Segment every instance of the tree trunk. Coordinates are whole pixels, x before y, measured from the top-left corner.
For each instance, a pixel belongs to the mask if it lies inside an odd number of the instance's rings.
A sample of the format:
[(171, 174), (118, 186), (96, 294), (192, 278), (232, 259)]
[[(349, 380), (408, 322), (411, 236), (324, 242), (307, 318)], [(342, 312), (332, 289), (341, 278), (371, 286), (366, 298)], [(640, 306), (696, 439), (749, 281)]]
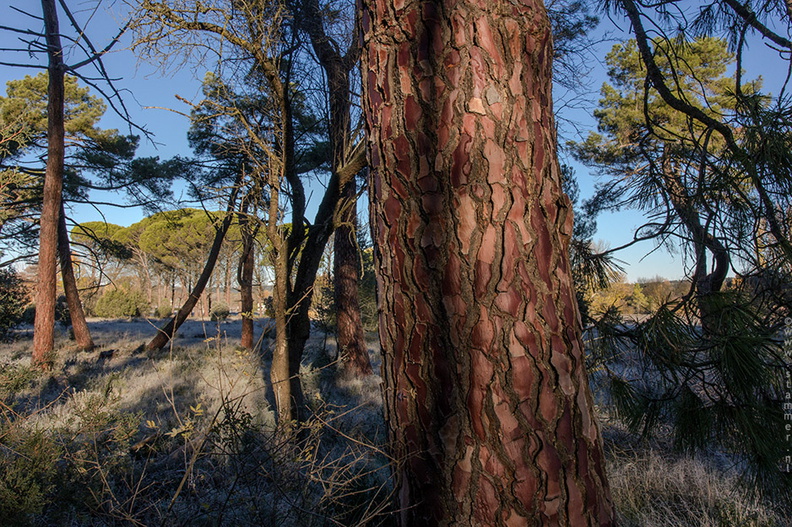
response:
[(551, 96), (551, 30), (542, 2), (528, 0), (522, 3), (453, 1), (430, 2), (362, 0), (364, 107), (369, 135), (371, 211), (376, 247), (385, 404), (395, 468), (401, 525), (515, 526), (520, 525), (610, 525), (614, 514), (604, 470), (604, 456), (585, 371), (579, 319), (567, 251), (572, 231), (572, 207), (561, 188)]
[(241, 266), (239, 279), (240, 289), (240, 302), (242, 314), (241, 346), (246, 349), (252, 349), (254, 345), (254, 334), (253, 311), (254, 307), (253, 290), (253, 276), (255, 255), (251, 240), (249, 243), (249, 247), (243, 250), (243, 261), (241, 261)]
[[(347, 375), (364, 375), (372, 373), (366, 345), (358, 294), (359, 270), (355, 234), (356, 210), (356, 196), (355, 173), (338, 178), (339, 192), (335, 206), (334, 284), (338, 334), (338, 350), (343, 361), (342, 368)], [(351, 146), (350, 97), (350, 72), (359, 57), (359, 49), (356, 41), (344, 56), (339, 52), (340, 46), (326, 34), (323, 24), (323, 17), (318, 0), (305, 0), (303, 7), (306, 15), (299, 19), (310, 36), (313, 49), (327, 77), (329, 96), (329, 136), (332, 155), (332, 168), (337, 177), (347, 161), (346, 154)], [(321, 245), (323, 250), (330, 233)]]
[(172, 307), (175, 307), (176, 289), (176, 282), (175, 273), (171, 273), (170, 280), (171, 280), (170, 285), (170, 303)]
[(59, 222), (58, 245), (62, 279), (67, 303), (70, 315), (75, 341), (79, 349), (86, 351), (93, 350), (95, 346), (88, 327), (80, 298), (74, 273), (72, 261), (64, 208), (61, 201)]
[(357, 209), (356, 205), (357, 197), (354, 177), (347, 185), (343, 194), (339, 216), (339, 223), (336, 228), (334, 247), (334, 287), (337, 322), (337, 341), (342, 373), (348, 377), (359, 377), (373, 373), (365, 340), (359, 301), (358, 289), (360, 278), (360, 269), (356, 237)]
[(240, 231), (242, 239), (242, 247), (237, 274), (238, 283), (240, 288), (240, 308), (242, 315), (241, 346), (246, 349), (252, 349), (254, 345), (253, 302), (253, 276), (255, 264), (255, 253), (254, 249), (256, 229), (252, 228), (247, 206), (243, 206), (242, 212), (239, 216)]
[(58, 239), (58, 225), (61, 207), (65, 150), (64, 107), (64, 67), (55, 0), (42, 0), (47, 45), (49, 82), (48, 87), (48, 150), (43, 192), (42, 212), (40, 218), (40, 240), (38, 266), (38, 286), (36, 296), (36, 312), (34, 324), (34, 337), (32, 359), (33, 364), (45, 369), (51, 367), (51, 361), (48, 356), (54, 349), (54, 336)]
[(278, 424), (287, 431), (291, 430), (292, 424), (298, 420), (300, 408), (302, 404), (301, 389), (299, 378), (299, 365), (296, 372), (297, 395), (300, 399), (295, 399), (294, 388), (295, 380), (292, 375), (292, 370), (289, 341), (287, 337), (288, 328), (287, 319), (287, 280), (282, 278), (287, 275), (287, 256), (282, 247), (278, 248), (273, 246), (273, 265), (275, 273), (275, 278), (273, 286), (273, 303), (275, 322), (275, 344), (271, 368), (271, 378), (278, 416)]
[(211, 317), (213, 305), (212, 293), (213, 287), (212, 275), (210, 273), (210, 278), (208, 282), (206, 290), (207, 294), (205, 295), (206, 299), (206, 312), (201, 314), (205, 317)]
[[(698, 212), (671, 161), (671, 157), (664, 151), (661, 162), (663, 185), (667, 196), (678, 217), (688, 232), (694, 247), (696, 265), (692, 280), (703, 336), (707, 337), (717, 333), (722, 311), (717, 302), (713, 303), (717, 294), (721, 291), (723, 284), (730, 269), (731, 259), (728, 250), (723, 242), (706, 229)], [(712, 253), (714, 266), (710, 272), (708, 262), (708, 252)], [(703, 219), (708, 223), (708, 217)]]
[(232, 212), (234, 207), (239, 181), (237, 181), (231, 196), (226, 214), (220, 226), (216, 232), (211, 248), (202, 272), (184, 303), (175, 316), (173, 316), (165, 326), (159, 329), (156, 335), (145, 347), (145, 351), (150, 352), (162, 349), (173, 337), (178, 329), (189, 316), (199, 299), (211, 276), (215, 266), (226, 234), (230, 227), (234, 216)]
[(230, 255), (227, 260), (225, 268), (224, 283), (224, 287), (225, 299), (226, 305), (230, 306), (232, 305), (231, 290), (231, 260)]

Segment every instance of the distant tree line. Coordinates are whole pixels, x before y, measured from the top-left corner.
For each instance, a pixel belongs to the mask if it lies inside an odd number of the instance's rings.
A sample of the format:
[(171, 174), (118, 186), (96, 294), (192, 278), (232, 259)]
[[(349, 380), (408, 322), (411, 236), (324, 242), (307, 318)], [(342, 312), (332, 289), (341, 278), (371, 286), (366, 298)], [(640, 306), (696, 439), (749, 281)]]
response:
[[(187, 208), (157, 213), (127, 227), (103, 222), (83, 222), (72, 228), (71, 235), (76, 251), (76, 269), (86, 308), (92, 315), (105, 316), (95, 308), (101, 307), (101, 299), (117, 289), (141, 299), (142, 307), (137, 316), (154, 314), (163, 317), (169, 316), (183, 303), (199, 276), (215, 232), (226, 213)], [(205, 298), (198, 306), (201, 316), (209, 316), (215, 304), (220, 303), (240, 313), (239, 287), (235, 271), (243, 247), (238, 224), (234, 223), (229, 229), (220, 251), (217, 269), (207, 286)], [(272, 284), (267, 271), (269, 267), (259, 246), (256, 273), (257, 298), (261, 301)]]

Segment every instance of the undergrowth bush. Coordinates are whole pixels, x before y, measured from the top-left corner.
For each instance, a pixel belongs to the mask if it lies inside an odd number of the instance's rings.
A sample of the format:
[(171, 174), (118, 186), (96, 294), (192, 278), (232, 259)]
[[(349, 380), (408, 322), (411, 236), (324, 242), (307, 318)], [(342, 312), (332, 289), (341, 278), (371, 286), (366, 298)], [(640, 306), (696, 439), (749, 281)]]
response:
[(329, 525), (389, 525), (390, 471), (380, 445), (369, 440), (384, 441), (384, 433), (370, 433), (371, 428), (358, 426), (360, 422), (380, 422), (379, 407), (347, 396), (342, 406), (327, 406), (317, 392), (308, 396), (319, 401), (314, 414), (300, 430), (278, 428), (266, 397), (268, 373), (259, 353), (236, 349), (219, 338), (207, 340), (202, 349), (177, 347), (164, 359), (141, 361), (118, 350), (110, 363), (97, 365), (94, 354), (78, 354), (55, 366), (55, 375), (20, 366), (0, 353), (0, 361), (7, 361), (0, 377), (0, 525), (269, 525), (311, 527)]
[(158, 318), (167, 318), (173, 315), (173, 308), (168, 304), (163, 304), (155, 308), (154, 312), (154, 316)]
[(29, 291), (13, 269), (5, 268), (0, 270), (0, 339), (7, 337), (9, 331), (22, 322), (22, 318), (25, 308), (29, 301)]
[[(268, 401), (269, 355), (237, 349), (217, 337), (198, 347), (174, 347), (168, 356), (145, 361), (120, 349), (106, 365), (96, 364), (95, 354), (76, 354), (48, 375), (22, 365), (10, 357), (9, 346), (0, 347), (0, 491), (0, 525), (275, 525), (279, 527), (360, 526), (388, 526), (393, 524), (391, 473), (383, 445), (386, 433), (377, 375), (366, 379), (340, 379), (317, 359), (324, 355), (318, 344), (306, 350), (302, 383), (313, 412), (299, 430), (278, 427)], [(608, 440), (608, 475), (621, 526), (726, 526), (771, 527), (789, 525), (785, 518), (766, 500), (751, 496), (734, 479), (712, 465), (688, 458), (635, 449), (623, 452), (622, 441)]]
[(34, 518), (42, 514), (47, 504), (51, 501), (59, 483), (58, 462), (62, 455), (62, 449), (48, 432), (38, 428), (28, 429), (6, 419), (9, 415), (3, 415), (3, 421), (0, 425), (0, 478), (0, 517), (6, 525), (25, 525), (32, 524)]
[(212, 307), (210, 315), (211, 321), (224, 321), (228, 318), (230, 314), (230, 310), (228, 306), (224, 304), (217, 304)]
[[(71, 319), (65, 295), (61, 295), (56, 298), (55, 315), (55, 321), (59, 323), (64, 327), (71, 325)], [(35, 304), (29, 304), (24, 310), (21, 316), (21, 323), (33, 325), (35, 320), (36, 310)]]
[(24, 365), (17, 363), (5, 363), (0, 366), (0, 400), (27, 388), (37, 375), (36, 371), (29, 365)]
[(130, 290), (120, 289), (108, 289), (98, 300), (95, 307), (95, 316), (106, 318), (138, 317), (148, 312), (149, 309), (147, 300), (141, 291), (134, 289)]

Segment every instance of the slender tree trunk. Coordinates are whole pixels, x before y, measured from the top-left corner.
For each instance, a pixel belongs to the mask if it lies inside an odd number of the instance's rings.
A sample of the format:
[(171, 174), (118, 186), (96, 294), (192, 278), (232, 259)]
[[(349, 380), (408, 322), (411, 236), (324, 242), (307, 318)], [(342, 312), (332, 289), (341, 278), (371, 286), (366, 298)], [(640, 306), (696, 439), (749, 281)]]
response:
[(145, 351), (150, 352), (162, 349), (173, 337), (178, 329), (189, 316), (197, 303), (211, 276), (220, 253), (225, 236), (230, 227), (234, 216), (232, 212), (236, 202), (236, 198), (239, 181), (237, 181), (229, 201), (225, 217), (217, 230), (202, 272), (183, 305), (164, 327), (160, 328), (155, 336), (145, 347)]
[(228, 306), (232, 306), (231, 289), (231, 262), (230, 255), (225, 265), (224, 285), (225, 301)]
[(48, 355), (54, 350), (54, 336), (58, 239), (58, 225), (61, 207), (65, 150), (64, 105), (64, 67), (55, 0), (42, 0), (47, 45), (49, 82), (48, 87), (48, 150), (43, 192), (43, 201), (40, 219), (40, 238), (38, 268), (38, 285), (36, 297), (36, 314), (34, 324), (34, 337), (32, 357), (33, 364), (45, 369), (51, 366)]
[(561, 188), (551, 97), (551, 35), (545, 8), (540, 1), (507, 2), (362, 0), (364, 107), (369, 132), (371, 212), (376, 246), (385, 404), (396, 474), (401, 525), (515, 526), (520, 525), (610, 525), (614, 514), (604, 470), (604, 456), (585, 371), (579, 319), (567, 251), (572, 231), (572, 206)]
[[(338, 177), (340, 190), (335, 207), (334, 284), (338, 334), (338, 348), (343, 361), (342, 368), (348, 376), (372, 374), (363, 327), (358, 294), (359, 276), (359, 266), (355, 233), (357, 195), (354, 174)], [(339, 47), (325, 32), (318, 0), (305, 0), (303, 7), (305, 15), (299, 19), (310, 36), (313, 48), (328, 79), (329, 97), (329, 136), (332, 155), (332, 167), (337, 176), (347, 161), (345, 157), (350, 147), (351, 128), (350, 115), (350, 72), (359, 58), (359, 49), (356, 42), (343, 56), (339, 51)]]
[[(269, 184), (270, 201), (266, 226), (266, 234), (271, 246), (270, 253), (274, 276), (272, 292), (273, 307), (275, 322), (275, 338), (270, 375), (276, 407), (278, 424), (288, 435), (292, 430), (292, 425), (298, 418), (302, 399), (295, 400), (293, 391), (294, 381), (291, 374), (289, 328), (287, 314), (293, 318), (293, 313), (289, 313), (289, 260), (288, 241), (283, 229), (279, 224), (279, 199), (282, 176), (271, 171)], [(298, 375), (296, 379), (298, 389), (297, 396), (302, 395)]]
[(213, 284), (212, 276), (210, 273), (210, 277), (207, 288), (207, 294), (205, 295), (206, 299), (206, 313), (203, 314), (203, 316), (210, 317), (212, 312), (213, 302), (212, 296)]
[[(693, 204), (687, 190), (680, 180), (677, 172), (672, 165), (670, 156), (665, 152), (662, 158), (663, 182), (668, 198), (682, 223), (688, 231), (695, 249), (696, 267), (692, 279), (701, 325), (705, 336), (712, 335), (718, 328), (721, 310), (717, 303), (713, 303), (713, 295), (720, 292), (730, 268), (731, 260), (728, 249), (721, 241), (704, 227), (699, 213)], [(714, 266), (710, 272), (708, 262), (708, 251), (712, 253)]]
[(251, 239), (250, 246), (243, 253), (244, 260), (241, 262), (240, 277), (240, 302), (242, 314), (241, 346), (246, 349), (252, 349), (254, 345), (254, 334), (253, 311), (254, 307), (253, 292), (253, 276), (255, 255)]
[(253, 278), (255, 259), (255, 239), (256, 229), (252, 228), (247, 205), (243, 207), (239, 219), (240, 231), (242, 239), (242, 247), (237, 274), (238, 283), (240, 288), (240, 307), (242, 315), (241, 346), (246, 349), (252, 349), (254, 345), (253, 302)]
[(273, 286), (273, 302), (275, 322), (275, 344), (270, 374), (278, 415), (278, 424), (289, 432), (293, 423), (298, 420), (300, 408), (302, 403), (301, 388), (299, 381), (299, 365), (295, 373), (299, 399), (295, 399), (294, 387), (295, 383), (292, 374), (293, 366), (291, 362), (289, 340), (287, 336), (288, 329), (287, 316), (288, 305), (287, 280), (282, 278), (288, 276), (287, 255), (282, 247), (278, 248), (273, 246), (273, 265), (275, 273), (275, 278)]
[(359, 377), (373, 373), (365, 340), (359, 301), (358, 289), (360, 278), (360, 269), (356, 236), (357, 212), (356, 202), (357, 198), (356, 187), (354, 177), (346, 187), (342, 200), (344, 207), (340, 212), (339, 224), (336, 228), (334, 246), (334, 287), (337, 323), (337, 340), (342, 373), (349, 377)]
[(61, 201), (59, 222), (58, 243), (61, 271), (65, 294), (71, 320), (75, 341), (79, 349), (86, 351), (93, 350), (95, 346), (87, 324), (74, 273), (70, 247), (63, 203)]

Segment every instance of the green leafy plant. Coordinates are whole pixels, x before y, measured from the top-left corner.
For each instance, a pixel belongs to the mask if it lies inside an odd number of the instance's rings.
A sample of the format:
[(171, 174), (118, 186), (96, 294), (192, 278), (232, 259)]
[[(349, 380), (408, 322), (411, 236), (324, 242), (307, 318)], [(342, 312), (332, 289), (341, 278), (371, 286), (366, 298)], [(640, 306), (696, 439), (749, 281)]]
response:
[(29, 301), (29, 292), (14, 270), (6, 268), (0, 270), (0, 338), (6, 338), (10, 330), (19, 324), (23, 322), (23, 316), (26, 306)]
[(170, 317), (173, 313), (173, 308), (167, 304), (163, 304), (155, 308), (154, 313), (155, 317), (160, 318), (166, 318)]
[[(727, 291), (699, 298), (698, 303), (684, 302), (663, 305), (643, 323), (627, 326), (618, 320), (604, 318), (596, 327), (597, 339), (589, 342), (589, 366), (595, 366), (608, 380), (612, 400), (619, 416), (632, 432), (651, 437), (667, 429), (676, 451), (688, 453), (701, 452), (714, 448), (735, 456), (744, 466), (745, 484), (771, 492), (788, 492), (789, 482), (777, 468), (785, 447), (782, 435), (759, 432), (783, 429), (782, 399), (785, 364), (775, 324), (770, 320), (758, 317), (752, 305), (745, 300), (743, 291)], [(710, 314), (702, 325), (701, 311)], [(706, 310), (698, 308), (706, 302)]]
[(107, 318), (132, 317), (139, 317), (148, 311), (148, 304), (142, 292), (137, 290), (109, 289), (102, 296), (98, 301), (95, 308), (95, 314), (100, 317)]
[(0, 517), (6, 525), (33, 525), (33, 517), (42, 513), (57, 485), (57, 461), (61, 455), (61, 449), (48, 433), (40, 429), (29, 430), (15, 423), (0, 425)]
[(16, 393), (21, 391), (29, 385), (35, 378), (37, 374), (36, 370), (29, 365), (15, 364), (2, 364), (0, 367), (0, 397)]
[(212, 321), (225, 321), (229, 317), (230, 313), (229, 307), (223, 304), (216, 304), (212, 309), (210, 315)]

